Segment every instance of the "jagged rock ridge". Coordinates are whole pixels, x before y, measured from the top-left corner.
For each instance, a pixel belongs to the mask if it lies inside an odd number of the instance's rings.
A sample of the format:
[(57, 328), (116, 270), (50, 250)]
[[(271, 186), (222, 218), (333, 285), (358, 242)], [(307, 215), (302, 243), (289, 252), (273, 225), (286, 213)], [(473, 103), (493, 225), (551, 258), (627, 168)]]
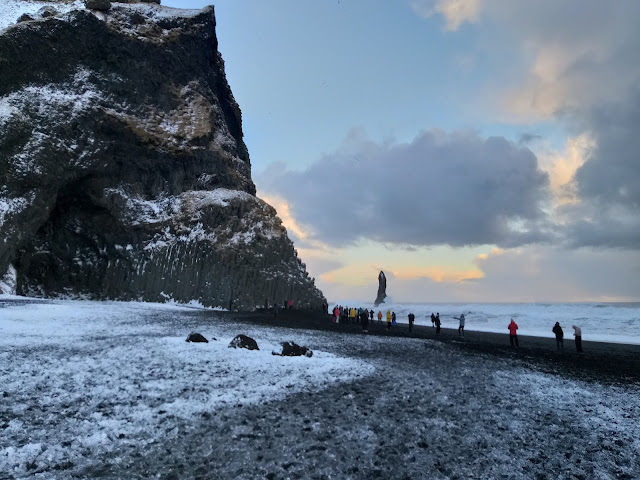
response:
[(54, 14), (15, 24), (0, 32), (0, 272), (11, 272), (17, 294), (130, 300), (196, 302), (206, 305), (246, 309), (291, 297), (300, 307), (319, 308), (326, 300), (309, 277), (273, 208), (257, 198), (251, 176), (249, 155), (243, 140), (240, 110), (226, 81), (223, 61), (218, 51), (213, 6), (200, 11), (177, 10), (150, 4), (114, 4), (107, 12), (87, 11), (75, 2)]

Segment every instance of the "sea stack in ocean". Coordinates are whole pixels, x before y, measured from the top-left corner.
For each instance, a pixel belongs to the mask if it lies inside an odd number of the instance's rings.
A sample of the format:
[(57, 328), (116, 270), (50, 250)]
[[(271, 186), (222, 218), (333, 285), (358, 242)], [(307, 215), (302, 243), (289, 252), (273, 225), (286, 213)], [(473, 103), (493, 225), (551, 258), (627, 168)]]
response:
[(379, 285), (376, 299), (374, 303), (375, 306), (379, 306), (382, 302), (383, 304), (386, 297), (387, 297), (386, 292), (386, 276), (382, 270), (379, 274), (378, 279)]
[[(319, 309), (326, 301), (308, 274), (274, 209), (255, 196), (248, 150), (243, 140), (241, 113), (225, 77), (224, 64), (218, 50), (213, 6), (199, 11), (176, 10), (151, 3), (114, 2), (107, 11), (84, 9), (79, 2), (59, 2), (53, 15), (33, 15), (34, 19), (0, 30), (0, 278), (11, 271), (17, 294), (45, 297), (59, 296), (104, 299), (191, 302), (247, 310), (274, 299), (293, 298), (298, 308)], [(26, 0), (20, 3), (27, 12), (36, 12), (43, 4)]]

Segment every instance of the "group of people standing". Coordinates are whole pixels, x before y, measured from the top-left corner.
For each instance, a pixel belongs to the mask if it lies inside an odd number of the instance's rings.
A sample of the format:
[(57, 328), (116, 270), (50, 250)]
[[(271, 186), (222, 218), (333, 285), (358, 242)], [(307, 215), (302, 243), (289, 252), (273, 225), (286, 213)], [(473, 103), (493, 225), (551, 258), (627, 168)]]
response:
[[(336, 305), (332, 312), (332, 323), (342, 323), (361, 324), (363, 332), (367, 334), (369, 321), (373, 322), (374, 316), (373, 310), (368, 310), (365, 308), (346, 307)], [(381, 314), (379, 311), (379, 319), (381, 318)]]
[[(517, 337), (518, 324), (512, 319), (508, 326), (511, 347), (519, 348), (518, 335)], [(552, 330), (556, 338), (556, 345), (558, 350), (564, 350), (564, 346), (563, 342), (564, 332), (558, 321), (556, 322)], [(583, 352), (581, 340), (582, 336), (581, 333), (581, 329), (579, 326), (573, 325), (576, 350), (579, 352)]]
[[(368, 328), (369, 322), (374, 322), (374, 311), (363, 308), (345, 307), (337, 305), (333, 310), (332, 322), (337, 323), (344, 323), (361, 324), (364, 333), (368, 332)], [(511, 347), (519, 348), (519, 342), (517, 333), (518, 327), (517, 323), (512, 319), (508, 326), (510, 342)], [(564, 349), (563, 339), (564, 333), (560, 325), (557, 321), (552, 330), (556, 337), (557, 349)], [(436, 336), (440, 335), (441, 327), (441, 321), (439, 312), (430, 314), (432, 326), (436, 328)], [(578, 352), (582, 352), (581, 335), (581, 331), (580, 327), (573, 325), (576, 348)], [(387, 329), (390, 330), (393, 325), (396, 325), (396, 313), (388, 309), (386, 315)], [(458, 334), (460, 337), (464, 337), (464, 331), (466, 320), (465, 315), (462, 314), (458, 317), (452, 317), (459, 321)], [(408, 313), (409, 332), (413, 332), (413, 327), (415, 320), (415, 315), (412, 313)], [(381, 323), (383, 318), (383, 312), (378, 310), (377, 315), (378, 322)]]
[[(294, 302), (293, 299), (285, 299), (281, 305), (276, 302), (273, 303), (273, 314), (277, 319), (278, 313), (281, 308), (285, 310), (288, 309), (293, 309)], [(265, 299), (264, 306), (265, 311), (269, 311), (269, 303), (268, 299)], [(232, 301), (230, 301), (230, 306), (229, 310), (231, 311)], [(326, 312), (326, 307), (324, 311)]]
[[(557, 321), (551, 331), (555, 334), (556, 340), (557, 349), (561, 349), (564, 350), (564, 346), (563, 341), (564, 333), (562, 328)], [(575, 325), (573, 325), (575, 341), (576, 350), (579, 352), (583, 352), (582, 348), (581, 339), (581, 328)]]
[[(341, 323), (362, 324), (364, 332), (368, 332), (367, 328), (369, 323), (374, 321), (374, 311), (361, 308), (348, 307), (336, 305), (332, 312), (332, 322), (337, 323)], [(386, 313), (387, 330), (390, 330), (392, 325), (397, 325), (397, 320), (396, 313), (389, 310)], [(409, 316), (409, 330), (412, 331), (415, 316), (411, 313)], [(383, 315), (382, 311), (378, 311), (377, 316), (378, 322), (382, 323)]]

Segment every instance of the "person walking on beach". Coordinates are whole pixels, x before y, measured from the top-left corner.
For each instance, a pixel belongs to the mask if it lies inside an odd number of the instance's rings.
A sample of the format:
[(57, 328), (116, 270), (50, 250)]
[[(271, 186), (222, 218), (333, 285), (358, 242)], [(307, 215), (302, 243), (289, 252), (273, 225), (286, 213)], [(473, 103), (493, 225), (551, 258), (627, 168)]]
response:
[(370, 320), (372, 324), (374, 320), (374, 312), (375, 311), (371, 310), (369, 312), (370, 316)]
[(411, 312), (408, 316), (409, 324), (409, 332), (412, 332), (413, 324), (415, 320), (415, 315), (412, 313)]
[(583, 352), (581, 343), (582, 337), (581, 332), (581, 328), (573, 324), (572, 328), (574, 329), (575, 343), (577, 352)]
[(333, 310), (333, 323), (339, 323), (340, 312), (338, 306), (336, 306)]
[(431, 318), (432, 323), (432, 327), (435, 327), (435, 323), (436, 319), (435, 315), (432, 313), (430, 318)]
[(366, 309), (361, 312), (360, 318), (362, 326), (362, 329), (363, 333), (368, 333), (369, 313)]
[(552, 332), (555, 334), (556, 338), (557, 349), (561, 349), (560, 348), (564, 349), (563, 344), (563, 330), (560, 325), (559, 322), (556, 322), (554, 328), (553, 326)]
[(392, 312), (392, 317), (391, 315), (392, 320), (392, 324), (395, 326), (397, 324), (396, 321), (396, 316), (395, 312)]
[(515, 341), (515, 348), (519, 348), (517, 333), (518, 326), (512, 318), (511, 321), (509, 325), (508, 324), (508, 329), (510, 333), (510, 341), (511, 347), (513, 347)]
[(377, 315), (377, 317), (380, 324), (382, 320), (382, 313), (380, 310)]
[(436, 334), (437, 337), (440, 334), (441, 324), (439, 313), (440, 312), (438, 312), (435, 318)]
[(465, 317), (464, 313), (463, 315), (462, 313), (460, 317), (453, 317), (459, 320), (459, 322), (458, 335), (464, 337)]
[(387, 328), (389, 331), (391, 328), (391, 313), (389, 309), (386, 314)]

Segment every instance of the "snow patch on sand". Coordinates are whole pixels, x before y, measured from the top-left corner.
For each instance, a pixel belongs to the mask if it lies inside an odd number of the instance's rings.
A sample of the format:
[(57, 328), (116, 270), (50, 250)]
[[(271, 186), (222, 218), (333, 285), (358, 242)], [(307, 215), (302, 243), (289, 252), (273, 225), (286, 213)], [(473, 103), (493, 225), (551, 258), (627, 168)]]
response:
[[(27, 474), (27, 465), (34, 463), (47, 471), (67, 461), (79, 466), (97, 455), (131, 445), (143, 446), (177, 434), (176, 428), (165, 429), (167, 419), (180, 418), (197, 422), (200, 415), (218, 411), (224, 408), (272, 401), (300, 391), (316, 391), (335, 383), (370, 374), (374, 368), (365, 362), (315, 350), (312, 358), (272, 356), (271, 352), (283, 341), (291, 340), (304, 345), (310, 338), (303, 333), (289, 331), (286, 339), (279, 330), (223, 322), (212, 312), (206, 323), (196, 324), (188, 314), (192, 309), (170, 305), (134, 303), (56, 301), (40, 303), (8, 302), (3, 306), (0, 327), (0, 387), (6, 424), (0, 443), (0, 471), (22, 476)], [(239, 332), (256, 338), (260, 351), (228, 348), (229, 342)], [(196, 344), (184, 342), (190, 330), (196, 330), (209, 339), (209, 343)]]

